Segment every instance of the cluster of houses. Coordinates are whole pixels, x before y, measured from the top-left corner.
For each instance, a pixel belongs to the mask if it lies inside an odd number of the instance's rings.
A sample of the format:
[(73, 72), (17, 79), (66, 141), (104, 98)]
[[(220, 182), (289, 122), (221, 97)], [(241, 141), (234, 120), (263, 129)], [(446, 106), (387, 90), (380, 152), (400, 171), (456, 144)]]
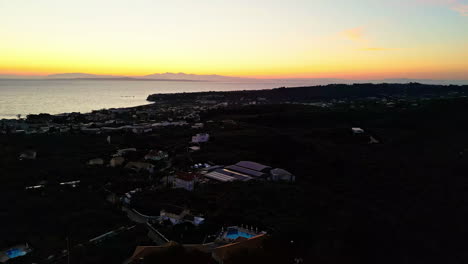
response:
[(89, 134), (114, 133), (112, 132), (131, 132), (135, 134), (139, 134), (150, 133), (158, 129), (163, 127), (180, 126), (186, 126), (190, 124), (185, 121), (172, 121), (174, 122), (164, 121), (166, 122), (148, 123), (142, 123), (134, 125), (114, 126), (113, 127), (107, 126), (100, 126), (103, 124), (98, 124), (92, 123), (83, 125), (79, 128), (81, 132)]
[(63, 124), (55, 124), (53, 123), (37, 125), (14, 121), (8, 122), (14, 124), (0, 129), (0, 133), (7, 134), (5, 133), (18, 134), (36, 134), (80, 132), (86, 134), (102, 134), (117, 133), (121, 132), (139, 134), (149, 133), (161, 128), (179, 126), (187, 126), (190, 124), (185, 121), (169, 121), (149, 123), (127, 124), (123, 121), (110, 120), (103, 123), (97, 123), (93, 122), (89, 123)]
[[(154, 166), (151, 162), (157, 162), (168, 158), (169, 156), (167, 152), (160, 150), (151, 150), (143, 157), (144, 161), (128, 161), (124, 168), (136, 170), (137, 171), (146, 170), (151, 173), (153, 172)], [(135, 148), (128, 148), (124, 149), (120, 149), (114, 154), (112, 156), (109, 162), (109, 167), (117, 167), (122, 166), (126, 161), (125, 156), (132, 152), (136, 152), (138, 150)], [(100, 158), (95, 158), (97, 159), (92, 159), (88, 161), (88, 165), (104, 165), (104, 160)]]
[[(160, 150), (151, 150), (144, 156), (143, 160), (137, 161), (127, 161), (125, 157), (130, 153), (138, 151), (136, 148), (127, 148), (125, 149), (119, 149), (116, 153), (112, 155), (108, 165), (110, 167), (122, 167), (122, 166), (126, 169), (132, 170), (136, 172), (140, 172), (145, 171), (149, 173), (154, 173), (155, 166), (153, 163), (163, 160), (167, 159), (169, 156), (167, 152)], [(104, 159), (100, 158), (95, 158), (88, 161), (87, 164), (90, 166), (101, 166), (105, 164)]]
[(196, 185), (209, 182), (220, 182), (245, 181), (255, 180), (262, 181), (272, 181), (295, 182), (295, 176), (286, 170), (279, 168), (274, 168), (258, 163), (250, 161), (241, 161), (235, 164), (227, 166), (203, 164), (196, 164), (193, 172), (177, 172), (173, 180), (173, 187), (185, 189), (189, 191), (193, 191)]
[[(167, 118), (167, 121), (159, 122), (148, 121), (144, 122), (138, 122), (122, 121), (117, 118), (119, 114), (135, 114), (138, 118), (145, 115), (144, 111), (128, 111), (124, 109), (117, 109), (91, 113), (83, 120), (78, 121), (80, 115), (62, 115), (58, 117), (67, 121), (59, 124), (51, 121), (40, 120), (35, 123), (29, 124), (23, 120), (16, 124), (24, 124), (23, 129), (8, 132), (10, 133), (65, 133), (77, 131), (81, 133), (92, 134), (108, 134), (120, 132), (140, 134), (152, 132), (163, 127), (178, 126), (190, 126), (197, 130), (191, 138), (188, 144), (189, 151), (198, 151), (203, 144), (212, 140), (210, 134), (203, 132), (205, 125), (199, 121), (198, 113), (205, 109), (200, 107), (193, 112), (184, 111), (177, 108), (160, 110), (178, 114), (177, 119)], [(210, 182), (247, 181), (251, 180), (280, 181), (295, 182), (295, 176), (284, 170), (249, 161), (242, 161), (233, 165), (225, 166), (220, 166), (205, 164), (195, 164), (190, 172), (177, 171), (171, 174), (172, 179), (171, 184), (174, 188), (182, 188), (192, 192), (198, 184)], [(151, 186), (146, 186), (149, 181), (147, 175), (153, 176), (160, 161), (169, 161), (169, 155), (166, 151), (152, 149), (144, 152), (139, 151), (135, 148), (124, 148), (117, 151), (107, 158), (98, 157), (88, 160), (86, 164), (91, 167), (100, 166), (117, 167), (124, 168), (130, 171), (137, 172), (131, 174), (145, 176), (145, 180), (140, 182), (134, 186), (125, 186), (119, 194), (111, 197), (113, 202), (130, 207), (132, 197), (146, 189), (158, 188)], [(212, 253), (213, 258), (222, 262), (229, 254), (229, 250), (237, 250), (256, 241), (256, 237), (266, 235), (256, 230), (245, 227), (232, 227), (222, 231), (212, 246), (202, 245)], [(197, 226), (203, 224), (205, 220), (203, 216), (185, 208), (166, 207), (159, 212), (159, 216), (152, 218), (160, 222), (169, 222), (173, 225), (188, 223)], [(35, 160), (38, 153), (34, 150), (27, 150), (19, 154), (19, 160)], [(61, 182), (60, 186), (76, 188), (81, 184), (80, 180)], [(26, 190), (45, 189), (48, 183), (40, 183), (33, 186), (27, 186)], [(112, 136), (106, 135), (109, 144)], [(235, 123), (231, 119), (228, 124)], [(146, 187), (134, 188), (141, 185)], [(121, 187), (118, 182), (115, 186)], [(217, 103), (212, 107), (218, 107)], [(167, 162), (169, 168), (171, 162)], [(186, 119), (191, 119), (188, 123)], [(10, 253), (9, 258), (13, 257)]]
[(158, 107), (151, 106), (147, 106), (128, 108), (117, 108), (98, 110), (93, 111), (89, 113), (66, 113), (55, 115), (46, 114), (28, 115), (26, 119), (6, 119), (0, 120), (0, 134), (27, 134), (60, 133), (79, 132), (91, 134), (122, 132), (132, 132), (137, 134), (148, 133), (162, 127), (181, 126), (186, 126), (193, 122), (192, 128), (203, 128), (203, 123), (197, 123), (200, 119), (200, 113), (211, 109), (215, 109), (228, 106), (228, 104), (223, 102), (214, 104), (203, 102), (194, 102), (190, 104), (170, 104), (158, 105)]

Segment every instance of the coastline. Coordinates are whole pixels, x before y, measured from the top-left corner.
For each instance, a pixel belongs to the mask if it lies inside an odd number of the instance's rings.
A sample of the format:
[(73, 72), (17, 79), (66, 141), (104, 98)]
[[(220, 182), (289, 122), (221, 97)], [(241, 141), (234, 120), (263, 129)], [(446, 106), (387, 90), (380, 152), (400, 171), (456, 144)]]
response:
[[(468, 96), (468, 85), (432, 85), (416, 83), (399, 84), (395, 83), (383, 83), (381, 84), (335, 84), (297, 87), (284, 87), (264, 89), (217, 91), (207, 91), (164, 93), (156, 93), (147, 95), (145, 103), (126, 107), (114, 107), (110, 108), (94, 109), (88, 112), (40, 113), (35, 113), (30, 115), (46, 114), (53, 116), (61, 116), (79, 113), (77, 114), (88, 115), (94, 112), (105, 111), (130, 111), (138, 109), (142, 110), (151, 108), (157, 103), (173, 104), (182, 103), (182, 104), (199, 103), (203, 105), (211, 105), (223, 102), (233, 105), (246, 103), (242, 100), (252, 103), (267, 103), (271, 104), (284, 103), (314, 103), (327, 102), (331, 100), (347, 99), (370, 98), (401, 97), (434, 97), (457, 96)], [(18, 118), (5, 118), (6, 116), (0, 116), (0, 120), (18, 120)], [(17, 116), (12, 114), (9, 117)]]

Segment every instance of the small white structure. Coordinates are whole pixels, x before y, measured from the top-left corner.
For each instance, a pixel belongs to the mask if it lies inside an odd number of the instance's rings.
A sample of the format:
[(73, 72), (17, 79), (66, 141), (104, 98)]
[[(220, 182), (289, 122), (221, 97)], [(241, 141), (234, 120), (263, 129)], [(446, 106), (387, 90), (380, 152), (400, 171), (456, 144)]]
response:
[(193, 136), (192, 137), (192, 143), (201, 143), (208, 142), (210, 137), (211, 136), (207, 133), (200, 133)]
[(87, 164), (91, 166), (97, 166), (102, 165), (104, 164), (104, 160), (100, 158), (97, 158), (89, 160)]
[(62, 182), (61, 181), (60, 185), (65, 186), (70, 186), (74, 188), (78, 186), (79, 185), (81, 181), (79, 180), (74, 180), (76, 181)]
[(196, 226), (197, 226), (203, 223), (205, 219), (204, 218), (199, 216), (195, 216), (191, 214), (190, 210), (186, 209), (176, 208), (171, 208), (169, 209), (164, 209), (160, 211), (160, 220), (165, 221), (163, 220), (168, 220), (174, 225), (185, 223), (191, 223)]
[(130, 169), (133, 170), (137, 172), (144, 170), (148, 171), (149, 173), (153, 173), (154, 171), (154, 165), (153, 165), (149, 163), (141, 162), (129, 162), (125, 167), (126, 169)]
[(362, 128), (356, 127), (355, 127), (351, 128), (351, 129), (354, 135), (355, 134), (363, 134), (365, 132)]
[(113, 157), (123, 156), (128, 153), (131, 152), (135, 152), (138, 150), (135, 148), (127, 148), (125, 149), (119, 149), (116, 154), (113, 155)]
[(168, 153), (165, 152), (160, 150), (159, 151), (155, 150), (151, 150), (148, 154), (145, 155), (144, 159), (146, 160), (159, 161), (161, 160), (169, 157)]
[(369, 143), (370, 144), (378, 144), (381, 142), (372, 136), (370, 136)]
[(198, 151), (202, 148), (199, 146), (192, 146), (190, 147), (189, 148), (190, 152), (193, 152)]
[(295, 176), (289, 172), (283, 169), (277, 168), (270, 171), (271, 177), (270, 177), (272, 181), (280, 181), (295, 182)]
[(200, 129), (204, 127), (204, 124), (202, 123), (194, 123), (196, 124), (192, 125), (192, 128), (195, 129)]
[(29, 151), (25, 151), (20, 154), (19, 157), (20, 160), (35, 160), (37, 156), (37, 152), (36, 151), (28, 150)]
[(113, 157), (110, 161), (110, 166), (113, 167), (117, 167), (122, 166), (125, 161), (125, 158), (121, 157)]

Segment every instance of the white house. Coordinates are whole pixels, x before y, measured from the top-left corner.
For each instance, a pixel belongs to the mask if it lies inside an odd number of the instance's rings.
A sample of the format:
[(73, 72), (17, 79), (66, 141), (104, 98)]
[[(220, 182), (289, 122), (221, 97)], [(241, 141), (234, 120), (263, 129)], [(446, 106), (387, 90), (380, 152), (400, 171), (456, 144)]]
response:
[(35, 151), (29, 150), (24, 152), (23, 152), (19, 155), (19, 159), (22, 160), (35, 160), (37, 156), (37, 152)]
[(192, 128), (195, 129), (200, 129), (204, 127), (204, 124), (202, 123), (194, 123), (196, 124), (192, 125)]
[(365, 132), (362, 128), (356, 127), (355, 127), (351, 128), (351, 129), (354, 135), (355, 134), (363, 134)]
[(185, 189), (189, 191), (193, 191), (194, 189), (195, 184), (196, 180), (196, 174), (192, 173), (186, 173), (178, 172), (175, 178), (174, 185), (175, 188), (181, 188)]
[(202, 148), (199, 146), (190, 146), (189, 149), (190, 152), (193, 152), (198, 151)]
[(164, 209), (160, 211), (160, 220), (168, 220), (174, 225), (180, 224), (183, 223), (191, 223), (196, 226), (197, 226), (203, 223), (205, 219), (204, 218), (199, 216), (195, 216), (191, 214), (190, 210), (176, 207), (172, 208), (170, 208)]
[(289, 172), (283, 169), (277, 168), (270, 171), (270, 179), (273, 181), (281, 181), (294, 182), (295, 180), (295, 176)]
[(110, 161), (110, 165), (111, 167), (115, 167), (122, 166), (125, 161), (125, 158), (121, 157), (113, 157)]
[(100, 158), (94, 158), (96, 159), (92, 159), (88, 161), (88, 165), (93, 166), (102, 165), (104, 164), (104, 160)]

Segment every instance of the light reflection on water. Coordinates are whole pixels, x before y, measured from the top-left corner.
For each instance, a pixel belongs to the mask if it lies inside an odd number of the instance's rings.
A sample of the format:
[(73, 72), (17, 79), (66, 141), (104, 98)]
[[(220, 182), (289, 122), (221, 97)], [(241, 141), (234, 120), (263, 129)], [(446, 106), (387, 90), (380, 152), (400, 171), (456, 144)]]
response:
[[(237, 83), (203, 82), (156, 81), (128, 81), (106, 80), (0, 80), (0, 118), (15, 118), (19, 113), (23, 116), (30, 114), (46, 113), (55, 114), (73, 112), (88, 112), (95, 110), (107, 108), (130, 107), (149, 103), (146, 99), (148, 95), (156, 93), (171, 93), (205, 91), (221, 91), (267, 89), (282, 86), (281, 83)], [(288, 82), (287, 86), (296, 86), (311, 85), (311, 83), (294, 83)]]

